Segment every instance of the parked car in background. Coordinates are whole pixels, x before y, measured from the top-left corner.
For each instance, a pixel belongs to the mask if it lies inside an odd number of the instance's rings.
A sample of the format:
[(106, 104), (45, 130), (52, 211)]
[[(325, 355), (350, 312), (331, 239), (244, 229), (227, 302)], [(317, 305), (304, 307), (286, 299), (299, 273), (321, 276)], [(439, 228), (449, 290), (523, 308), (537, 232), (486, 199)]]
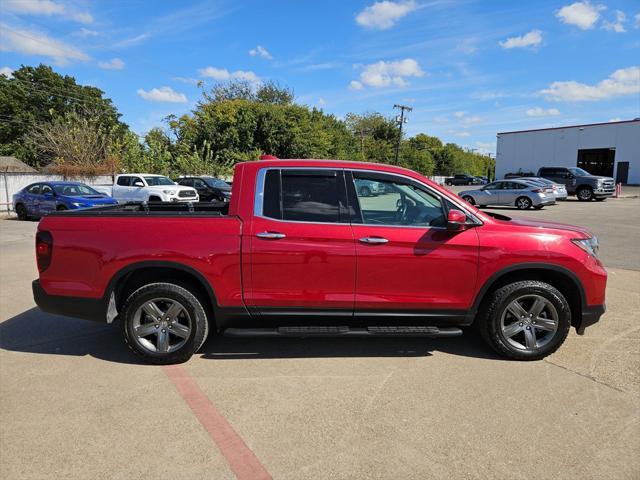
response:
[(483, 185), (488, 183), (488, 177), (484, 176), (478, 176), (474, 177), (478, 180), (478, 184), (483, 184)]
[[(164, 364), (184, 362), (203, 345), (209, 332), (240, 336), (340, 336), (450, 337), (464, 334), (462, 328), (473, 324), (491, 347), (509, 359), (538, 360), (558, 350), (573, 325), (580, 335), (604, 313), (607, 273), (598, 259), (598, 240), (585, 228), (482, 212), (420, 174), (390, 165), (322, 160), (266, 160), (235, 165), (235, 191), (228, 205), (208, 203), (192, 205), (170, 204), (129, 207), (119, 206), (49, 215), (38, 226), (35, 248), (39, 277), (32, 285), (35, 303), (46, 312), (118, 324), (129, 347), (148, 362)], [(374, 197), (361, 196), (355, 187), (357, 179), (385, 183), (393, 193)]]
[(562, 200), (566, 200), (568, 196), (566, 186), (541, 177), (523, 177), (518, 179), (519, 180), (527, 181), (534, 184), (549, 187), (555, 198), (557, 201)]
[(117, 204), (114, 199), (85, 184), (78, 182), (40, 182), (28, 185), (13, 195), (13, 208), (20, 220), (25, 220), (31, 217), (41, 217), (55, 211), (76, 209)]
[(192, 187), (197, 191), (200, 201), (218, 201), (229, 202), (231, 197), (231, 186), (224, 181), (211, 176), (182, 176), (177, 179), (176, 183), (183, 186)]
[(365, 179), (357, 179), (355, 182), (356, 188), (358, 192), (361, 196), (366, 197), (378, 195), (385, 193), (385, 189), (383, 185), (379, 182), (374, 181)]
[(615, 194), (615, 183), (613, 177), (596, 176), (591, 174), (579, 167), (543, 167), (538, 170), (538, 177), (542, 177), (558, 183), (564, 184), (569, 195), (576, 195), (579, 201), (590, 201), (594, 199), (598, 201), (602, 201)]
[(534, 177), (537, 175), (536, 174), (532, 172), (528, 172), (518, 171), (519, 172), (511, 173), (511, 172), (504, 175), (504, 179), (510, 179), (528, 177)]
[(517, 207), (519, 209), (526, 209), (533, 208), (540, 209), (547, 205), (555, 203), (555, 197), (551, 192), (545, 193), (545, 187), (530, 184), (522, 180), (500, 180), (491, 183), (477, 190), (470, 190), (459, 192), (458, 195), (467, 202), (473, 205), (479, 206), (498, 205), (509, 205)]
[(108, 194), (121, 203), (130, 202), (197, 202), (199, 199), (198, 194), (194, 188), (179, 186), (166, 176), (149, 174), (137, 174), (122, 174), (117, 176), (115, 182), (112, 186), (94, 186), (98, 190)]
[(446, 178), (444, 183), (447, 185), (466, 185), (481, 184), (478, 178), (474, 176), (467, 174), (457, 174), (452, 177)]

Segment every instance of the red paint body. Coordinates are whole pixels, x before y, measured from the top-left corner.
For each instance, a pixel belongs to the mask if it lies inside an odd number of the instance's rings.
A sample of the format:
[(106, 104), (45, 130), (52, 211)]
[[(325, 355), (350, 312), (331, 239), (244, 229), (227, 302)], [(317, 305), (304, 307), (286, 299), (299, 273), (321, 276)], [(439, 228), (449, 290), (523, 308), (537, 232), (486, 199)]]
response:
[[(353, 310), (470, 310), (485, 285), (497, 273), (507, 268), (531, 263), (552, 265), (573, 273), (583, 287), (583, 305), (604, 305), (606, 273), (600, 262), (572, 243), (570, 239), (590, 237), (589, 231), (566, 225), (520, 220), (498, 220), (468, 205), (455, 195), (415, 172), (387, 165), (317, 160), (266, 160), (237, 164), (235, 172), (229, 215), (225, 217), (188, 216), (163, 218), (152, 216), (118, 217), (94, 217), (66, 215), (44, 217), (38, 230), (50, 232), (53, 238), (53, 253), (50, 267), (40, 274), (40, 284), (48, 295), (102, 299), (112, 278), (124, 268), (140, 262), (163, 261), (182, 264), (202, 274), (213, 289), (219, 307), (242, 307), (315, 308)], [(381, 171), (409, 177), (431, 187), (461, 210), (473, 213), (483, 224), (460, 232), (432, 228), (371, 226), (367, 225), (297, 223), (254, 217), (254, 196), (257, 174), (260, 168), (287, 166)], [(273, 230), (287, 234), (285, 239), (270, 241), (256, 237), (256, 233)], [(358, 242), (359, 237), (385, 237), (390, 241), (384, 245), (368, 245)]]

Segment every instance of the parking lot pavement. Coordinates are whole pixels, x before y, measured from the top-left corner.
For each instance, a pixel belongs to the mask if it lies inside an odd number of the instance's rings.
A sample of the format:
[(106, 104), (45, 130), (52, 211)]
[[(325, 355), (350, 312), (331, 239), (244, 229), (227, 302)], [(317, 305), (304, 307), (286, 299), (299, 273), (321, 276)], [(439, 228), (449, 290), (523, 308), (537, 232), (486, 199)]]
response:
[[(636, 479), (640, 477), (640, 331), (640, 263), (637, 258), (638, 201), (631, 198), (590, 204), (570, 201), (535, 212), (514, 213), (587, 225), (602, 237), (602, 254), (610, 273), (606, 315), (581, 338), (572, 332), (560, 351), (540, 362), (513, 362), (498, 358), (471, 334), (451, 339), (281, 339), (211, 338), (191, 361), (181, 367), (216, 411), (220, 413), (274, 479), (337, 478), (385, 478)], [(181, 479), (238, 478), (193, 409), (193, 405), (162, 367), (142, 365), (125, 347), (117, 327), (44, 314), (34, 307), (29, 284), (37, 274), (32, 251), (36, 222), (0, 221), (0, 477), (15, 479), (52, 478)]]

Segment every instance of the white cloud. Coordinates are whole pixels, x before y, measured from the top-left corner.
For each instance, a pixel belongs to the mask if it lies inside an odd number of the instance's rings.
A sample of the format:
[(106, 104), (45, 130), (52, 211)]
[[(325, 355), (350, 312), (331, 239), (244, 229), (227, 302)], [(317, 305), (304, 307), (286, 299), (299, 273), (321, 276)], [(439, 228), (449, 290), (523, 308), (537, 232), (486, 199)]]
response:
[(462, 53), (467, 54), (472, 54), (476, 52), (478, 48), (477, 47), (477, 40), (474, 38), (467, 38), (461, 42), (456, 46), (456, 50)]
[(5, 11), (28, 15), (45, 15), (43, 16), (60, 15), (65, 16), (81, 23), (93, 23), (93, 16), (87, 12), (69, 11), (65, 5), (49, 0), (3, 0), (2, 7)]
[(14, 29), (2, 24), (0, 30), (0, 51), (7, 51), (19, 53), (27, 55), (37, 55), (51, 58), (55, 64), (59, 66), (66, 65), (75, 60), (82, 61), (86, 61), (90, 59), (88, 55), (82, 51), (68, 44), (41, 33), (31, 31)]
[(350, 82), (349, 87), (352, 90), (361, 90), (363, 89), (363, 85), (361, 82), (354, 80)]
[(463, 126), (469, 126), (478, 124), (483, 122), (484, 120), (483, 118), (477, 115), (468, 116), (466, 111), (457, 111), (453, 113), (454, 117), (458, 119)]
[(470, 135), (471, 134), (467, 131), (458, 131), (460, 132), (456, 132), (453, 134), (457, 137), (469, 137)]
[(318, 105), (323, 106), (326, 104), (326, 100), (324, 98), (320, 97), (318, 100)]
[(640, 28), (640, 13), (637, 13), (634, 17), (634, 23), (636, 28)]
[(619, 122), (623, 120), (619, 117), (614, 117), (616, 118), (613, 118), (607, 121), (611, 123), (612, 122)]
[(356, 22), (363, 27), (382, 30), (390, 28), (400, 19), (418, 8), (417, 4), (414, 0), (410, 0), (401, 2), (396, 2), (385, 0), (373, 4), (367, 7), (356, 16)]
[(257, 84), (261, 83), (261, 79), (254, 72), (238, 70), (230, 73), (227, 69), (220, 69), (209, 66), (198, 71), (201, 77), (207, 77), (219, 81), (242, 80), (253, 84)]
[(257, 45), (256, 48), (250, 50), (249, 53), (250, 56), (257, 56), (270, 60), (274, 59), (268, 50), (260, 45)]
[(471, 94), (471, 98), (482, 101), (496, 100), (497, 99), (506, 97), (507, 95), (506, 93), (495, 91), (485, 91), (483, 92), (478, 92)]
[(97, 31), (93, 30), (82, 27), (79, 31), (74, 33), (75, 36), (84, 37), (84, 38), (89, 37), (95, 37), (100, 35), (101, 34)]
[(593, 101), (604, 100), (621, 96), (640, 93), (640, 66), (634, 66), (623, 69), (616, 70), (606, 79), (601, 81), (595, 85), (589, 85), (574, 81), (564, 81), (554, 82), (546, 89), (540, 91), (541, 94), (552, 100), (561, 101)]
[(496, 146), (495, 142), (485, 142), (477, 141), (476, 144), (480, 153), (490, 153), (495, 151)]
[(407, 86), (406, 77), (422, 77), (424, 73), (417, 62), (413, 59), (406, 59), (402, 60), (388, 62), (382, 61), (364, 66), (363, 70), (360, 74), (359, 84), (378, 88), (392, 85), (402, 87)]
[(620, 10), (615, 10), (616, 17), (615, 22), (605, 21), (603, 22), (602, 27), (606, 30), (613, 31), (617, 33), (624, 33), (626, 30), (624, 24), (627, 20), (626, 16), (624, 12)]
[(533, 30), (521, 36), (507, 38), (507, 40), (499, 42), (500, 46), (505, 49), (520, 48), (534, 47), (539, 46), (542, 42), (542, 32), (539, 30)]
[(138, 44), (151, 37), (150, 33), (143, 33), (132, 37), (128, 38), (117, 42), (113, 44), (114, 47), (119, 48), (123, 47), (127, 47)]
[(188, 101), (187, 97), (183, 93), (175, 92), (172, 88), (165, 86), (166, 87), (154, 88), (149, 91), (146, 91), (142, 89), (138, 89), (137, 92), (139, 96), (148, 101), (157, 102), (184, 103)]
[(558, 109), (554, 108), (545, 109), (541, 107), (534, 107), (526, 111), (527, 116), (533, 117), (556, 116), (560, 114), (560, 112)]
[(121, 70), (123, 69), (125, 65), (124, 61), (119, 58), (114, 58), (110, 60), (98, 63), (98, 66), (103, 69), (114, 70)]
[(593, 28), (593, 27), (600, 17), (600, 12), (607, 9), (602, 5), (593, 5), (588, 1), (581, 1), (563, 7), (556, 13), (556, 17), (560, 19), (563, 23), (576, 26), (581, 29), (585, 30)]
[(0, 75), (3, 75), (7, 77), (7, 78), (11, 78), (13, 77), (12, 74), (14, 70), (9, 67), (5, 66), (0, 68)]
[(299, 70), (306, 71), (315, 71), (335, 69), (341, 67), (342, 65), (341, 63), (327, 62), (325, 63), (311, 64), (303, 67)]

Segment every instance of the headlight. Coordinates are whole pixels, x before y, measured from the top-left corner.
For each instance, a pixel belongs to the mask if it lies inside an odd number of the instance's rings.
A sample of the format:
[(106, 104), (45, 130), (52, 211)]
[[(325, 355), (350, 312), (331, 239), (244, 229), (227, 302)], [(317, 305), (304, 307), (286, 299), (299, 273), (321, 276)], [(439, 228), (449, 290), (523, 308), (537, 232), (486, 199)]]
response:
[(163, 190), (163, 193), (169, 195), (175, 195), (176, 193), (175, 191), (171, 190)]
[(596, 236), (585, 239), (572, 239), (572, 242), (579, 247), (592, 256), (597, 257), (599, 246), (598, 240)]

